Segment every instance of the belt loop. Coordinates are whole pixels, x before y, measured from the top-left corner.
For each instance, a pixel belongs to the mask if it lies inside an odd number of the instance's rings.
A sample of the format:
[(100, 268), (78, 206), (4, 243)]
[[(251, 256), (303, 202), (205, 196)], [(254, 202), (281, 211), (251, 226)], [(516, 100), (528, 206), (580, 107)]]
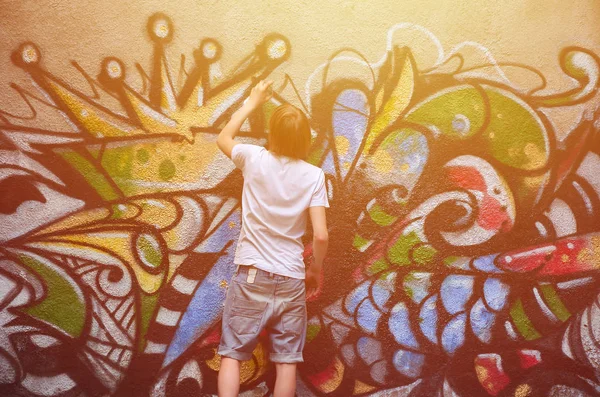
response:
[(233, 274), (237, 275), (238, 274), (240, 269), (240, 265), (238, 265), (240, 264), (236, 265), (235, 273)]

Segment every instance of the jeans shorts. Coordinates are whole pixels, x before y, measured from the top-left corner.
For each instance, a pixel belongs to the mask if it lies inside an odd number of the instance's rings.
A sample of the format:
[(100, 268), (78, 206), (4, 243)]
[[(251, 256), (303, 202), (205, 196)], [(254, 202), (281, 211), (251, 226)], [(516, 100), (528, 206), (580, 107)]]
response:
[(277, 363), (296, 363), (303, 362), (302, 352), (306, 338), (307, 319), (304, 280), (274, 274), (249, 266), (238, 266), (238, 270), (234, 275), (228, 288), (223, 315), (221, 340), (218, 350), (219, 355), (242, 361), (250, 360), (258, 341), (259, 334), (266, 328), (270, 341), (270, 361)]

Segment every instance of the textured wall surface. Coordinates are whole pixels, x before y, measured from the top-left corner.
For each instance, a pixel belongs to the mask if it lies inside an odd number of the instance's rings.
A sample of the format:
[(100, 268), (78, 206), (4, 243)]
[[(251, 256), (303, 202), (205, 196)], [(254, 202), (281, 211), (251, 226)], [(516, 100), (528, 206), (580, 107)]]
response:
[[(0, 396), (194, 396), (215, 394), (221, 312), (240, 224), (241, 173), (215, 147), (216, 134), (245, 98), (255, 80), (267, 76), (275, 81), (275, 97), (243, 126), (240, 140), (265, 145), (265, 126), (274, 107), (287, 101), (307, 111), (315, 137), (309, 161), (325, 169), (331, 204), (328, 214), (331, 243), (319, 297), (309, 302), (309, 329), (304, 364), (299, 367), (298, 396), (591, 396), (600, 393), (600, 201), (600, 32), (600, 4), (596, 1), (302, 1), (99, 1), (1, 0), (0, 21)], [(267, 358), (268, 346), (264, 338), (242, 370), (243, 396), (269, 396), (275, 373)], [(311, 257), (310, 234), (306, 237), (306, 258)]]

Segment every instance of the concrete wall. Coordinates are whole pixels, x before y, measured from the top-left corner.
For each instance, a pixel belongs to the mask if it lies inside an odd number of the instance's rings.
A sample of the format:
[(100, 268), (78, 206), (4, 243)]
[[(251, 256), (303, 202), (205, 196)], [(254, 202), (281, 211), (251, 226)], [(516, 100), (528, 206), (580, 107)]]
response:
[[(331, 244), (325, 268), (324, 288), (310, 303), (306, 363), (299, 367), (298, 396), (396, 395), (400, 396), (593, 395), (600, 389), (595, 373), (600, 365), (598, 305), (600, 246), (600, 118), (598, 113), (600, 68), (599, 2), (593, 1), (286, 1), (73, 2), (4, 0), (0, 17), (0, 278), (0, 394), (10, 396), (196, 396), (216, 393), (217, 350), (223, 299), (233, 270), (232, 257), (240, 224), (241, 175), (216, 148), (215, 135), (243, 101), (256, 78), (267, 76), (275, 81), (275, 98), (244, 125), (240, 140), (265, 145), (265, 125), (274, 106), (288, 101), (309, 113), (315, 141), (309, 160), (326, 171), (331, 207), (328, 213)], [(242, 370), (244, 396), (269, 396), (275, 374), (267, 359), (268, 344), (264, 338)]]

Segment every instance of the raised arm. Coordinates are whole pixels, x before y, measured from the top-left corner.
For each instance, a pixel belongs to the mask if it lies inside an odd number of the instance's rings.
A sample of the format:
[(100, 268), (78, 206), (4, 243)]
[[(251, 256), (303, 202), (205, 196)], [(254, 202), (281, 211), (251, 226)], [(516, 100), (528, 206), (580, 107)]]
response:
[(235, 137), (244, 122), (253, 111), (261, 106), (266, 102), (271, 99), (272, 95), (271, 85), (274, 82), (270, 81), (261, 80), (252, 90), (248, 99), (239, 110), (235, 112), (229, 121), (220, 133), (217, 139), (217, 144), (220, 150), (231, 159), (231, 153), (234, 146), (239, 143), (234, 140)]

